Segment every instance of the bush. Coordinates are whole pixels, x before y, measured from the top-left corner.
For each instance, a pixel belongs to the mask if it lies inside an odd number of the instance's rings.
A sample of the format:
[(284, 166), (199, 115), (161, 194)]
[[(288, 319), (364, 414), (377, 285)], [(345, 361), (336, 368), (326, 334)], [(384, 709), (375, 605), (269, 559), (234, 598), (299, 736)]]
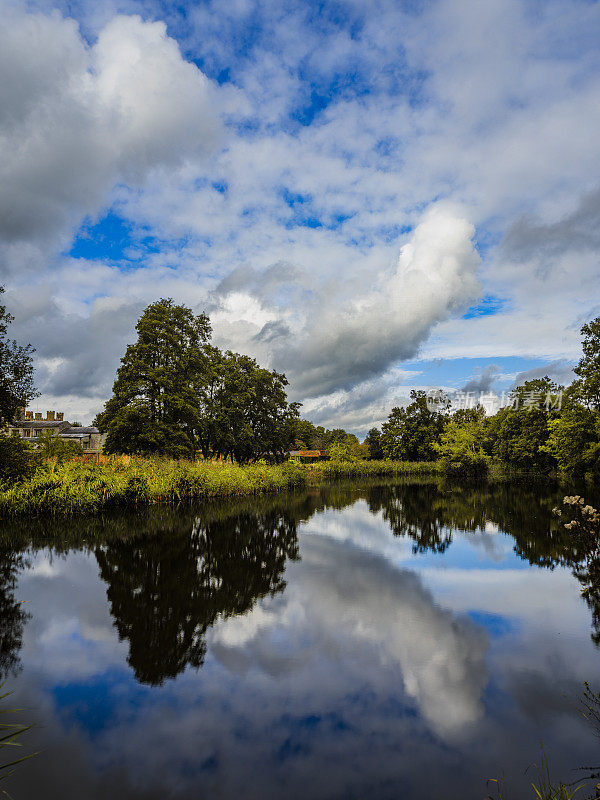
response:
[(33, 456), (33, 451), (30, 445), (22, 439), (14, 437), (0, 436), (0, 483), (12, 484), (12, 483), (30, 478), (34, 470), (32, 454)]

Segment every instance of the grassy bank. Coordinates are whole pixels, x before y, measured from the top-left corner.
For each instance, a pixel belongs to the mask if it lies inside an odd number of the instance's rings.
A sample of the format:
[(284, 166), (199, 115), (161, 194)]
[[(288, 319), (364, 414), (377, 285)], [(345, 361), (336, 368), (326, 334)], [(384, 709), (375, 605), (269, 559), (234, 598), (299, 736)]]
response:
[(316, 480), (421, 474), (434, 471), (435, 465), (394, 462), (324, 462), (308, 466), (289, 461), (279, 465), (255, 464), (244, 466), (219, 462), (187, 462), (158, 459), (132, 458), (128, 463), (117, 460), (99, 464), (68, 461), (61, 463), (49, 462), (39, 467), (31, 479), (11, 486), (0, 487), (0, 518), (21, 514), (38, 515), (88, 514), (112, 507), (172, 503), (194, 499), (208, 499), (218, 497), (241, 497), (300, 488)]
[(366, 477), (439, 474), (440, 470), (437, 462), (413, 462), (391, 461), (357, 461), (353, 462), (339, 461), (322, 461), (315, 463), (309, 467), (311, 474), (324, 480), (343, 478), (357, 478)]

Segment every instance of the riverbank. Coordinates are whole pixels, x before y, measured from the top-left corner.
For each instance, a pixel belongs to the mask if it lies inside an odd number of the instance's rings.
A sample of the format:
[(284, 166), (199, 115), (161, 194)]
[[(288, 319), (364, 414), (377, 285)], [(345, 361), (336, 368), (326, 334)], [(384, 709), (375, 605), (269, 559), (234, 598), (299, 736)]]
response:
[(0, 488), (0, 517), (19, 515), (60, 515), (87, 514), (111, 507), (174, 503), (194, 499), (209, 499), (219, 497), (241, 497), (301, 488), (316, 481), (343, 478), (429, 474), (437, 472), (436, 463), (386, 462), (322, 462), (306, 465), (291, 461), (276, 465), (260, 463), (242, 466), (220, 462), (188, 462), (159, 459), (132, 458), (127, 460), (116, 460), (98, 464), (67, 461), (60, 463), (49, 462), (39, 467), (32, 478), (9, 487)]

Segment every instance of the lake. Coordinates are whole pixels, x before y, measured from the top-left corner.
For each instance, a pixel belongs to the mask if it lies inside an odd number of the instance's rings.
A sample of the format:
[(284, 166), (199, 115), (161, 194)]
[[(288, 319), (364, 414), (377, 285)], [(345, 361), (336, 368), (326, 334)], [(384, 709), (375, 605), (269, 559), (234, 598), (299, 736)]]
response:
[(574, 767), (600, 764), (598, 739), (573, 707), (586, 680), (600, 688), (600, 605), (582, 598), (577, 556), (551, 510), (565, 494), (546, 484), (491, 483), (484, 487), (445, 487), (432, 480), (355, 487), (339, 485), (298, 494), (66, 521), (30, 521), (3, 527), (0, 539), (0, 665), (23, 721), (37, 723), (23, 743), (41, 752), (3, 783), (15, 800), (215, 798), (377, 798), (482, 800), (488, 778), (506, 776), (508, 800), (530, 797), (528, 787), (536, 772), (526, 768), (540, 759), (540, 741), (556, 776), (571, 781)]

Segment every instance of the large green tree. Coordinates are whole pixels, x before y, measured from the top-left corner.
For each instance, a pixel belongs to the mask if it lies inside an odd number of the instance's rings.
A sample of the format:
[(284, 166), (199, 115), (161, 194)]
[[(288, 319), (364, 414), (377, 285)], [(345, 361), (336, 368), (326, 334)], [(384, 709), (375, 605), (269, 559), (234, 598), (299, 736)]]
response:
[(104, 451), (134, 454), (149, 454), (160, 453), (174, 457), (193, 457), (196, 449), (195, 434), (199, 412), (198, 403), (199, 392), (206, 382), (207, 353), (206, 349), (211, 333), (210, 321), (205, 314), (195, 315), (189, 308), (174, 303), (172, 299), (162, 299), (147, 307), (136, 325), (137, 341), (127, 347), (113, 387), (113, 395), (95, 421), (101, 432), (107, 432)]
[(194, 457), (198, 450), (206, 457), (231, 457), (243, 463), (265, 456), (279, 460), (284, 458), (294, 438), (294, 423), (298, 416), (298, 404), (287, 402), (285, 375), (262, 368), (253, 358), (228, 351), (224, 353), (210, 343), (211, 327), (206, 314), (194, 315), (191, 310), (168, 299), (162, 299), (146, 308), (137, 324), (137, 341), (128, 347), (117, 374), (112, 397), (96, 420), (99, 429), (107, 434), (105, 452), (148, 455), (162, 454), (174, 457)]
[[(0, 304), (0, 428), (14, 419), (20, 409), (24, 408), (37, 394), (33, 382), (33, 370), (32, 355), (34, 351), (31, 345), (21, 346), (14, 340), (8, 338), (8, 328), (14, 319), (4, 305)], [(0, 295), (4, 293), (4, 287), (0, 285)]]
[(445, 413), (449, 404), (445, 402), (440, 402), (436, 408), (430, 408), (426, 392), (419, 390), (411, 390), (410, 395), (412, 401), (406, 408), (400, 407), (393, 408), (387, 420), (382, 427), (381, 446), (386, 459), (414, 461), (430, 461), (435, 459), (436, 455), (435, 447), (439, 442), (448, 419)]
[(370, 429), (364, 443), (367, 445), (368, 451), (368, 456), (370, 460), (380, 460), (384, 458), (384, 453), (381, 442), (381, 431), (375, 427)]
[(210, 453), (226, 458), (231, 456), (241, 464), (265, 456), (281, 460), (285, 457), (295, 438), (295, 423), (298, 417), (299, 404), (287, 402), (286, 388), (288, 382), (284, 374), (261, 368), (253, 358), (228, 351), (224, 355), (213, 349), (210, 360), (209, 380), (205, 382), (201, 398), (202, 411), (198, 424), (198, 437), (205, 457)]
[(556, 399), (561, 389), (547, 376), (542, 378), (526, 381), (513, 391), (513, 404), (500, 410), (488, 424), (488, 432), (493, 442), (493, 454), (496, 459), (513, 469), (538, 472), (550, 472), (557, 462), (547, 448), (550, 431), (550, 424), (560, 413)]
[(600, 316), (581, 327), (581, 332), (583, 339), (582, 345), (583, 355), (573, 371), (579, 376), (579, 380), (575, 382), (577, 388), (583, 401), (590, 407), (596, 410), (600, 410)]

